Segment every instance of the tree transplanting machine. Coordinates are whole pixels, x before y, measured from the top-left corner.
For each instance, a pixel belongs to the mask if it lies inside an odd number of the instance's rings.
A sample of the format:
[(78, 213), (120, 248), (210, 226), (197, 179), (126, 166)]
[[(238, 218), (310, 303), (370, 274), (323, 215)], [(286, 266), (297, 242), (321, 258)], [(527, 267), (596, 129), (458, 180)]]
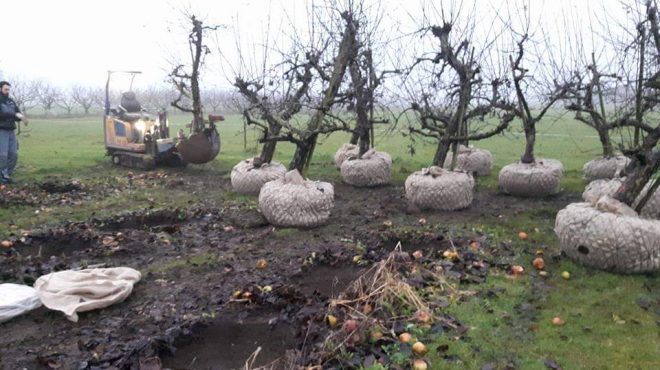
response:
[[(213, 160), (219, 152), (220, 146), (220, 138), (214, 123), (223, 120), (223, 116), (209, 115), (209, 127), (195, 128), (194, 132), (187, 139), (181, 131), (178, 138), (170, 137), (170, 130), (166, 110), (159, 110), (154, 118), (143, 108), (132, 89), (133, 80), (140, 71), (109, 71), (105, 89), (104, 137), (107, 154), (112, 157), (112, 162), (117, 165), (148, 170), (152, 169), (159, 165), (182, 167), (190, 163), (201, 164)], [(117, 73), (130, 74), (130, 85), (128, 90), (122, 92), (120, 103), (111, 108), (110, 95), (110, 83), (112, 75)]]

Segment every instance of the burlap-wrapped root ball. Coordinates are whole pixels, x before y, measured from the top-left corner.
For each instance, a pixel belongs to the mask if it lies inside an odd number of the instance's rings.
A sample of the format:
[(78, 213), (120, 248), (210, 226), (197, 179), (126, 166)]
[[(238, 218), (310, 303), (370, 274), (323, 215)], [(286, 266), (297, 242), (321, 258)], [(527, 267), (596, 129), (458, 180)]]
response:
[(625, 168), (630, 163), (630, 159), (624, 156), (612, 156), (614, 157), (596, 159), (588, 162), (583, 167), (584, 179), (589, 182), (600, 179), (611, 179), (617, 177)]
[(261, 189), (259, 196), (259, 205), (261, 212), (272, 225), (287, 227), (311, 227), (320, 225), (327, 221), (334, 206), (334, 190), (331, 183), (305, 180), (296, 169), (286, 173), (283, 178), (268, 182)]
[(605, 270), (626, 273), (638, 273), (656, 271), (660, 269), (660, 221), (639, 218), (632, 209), (608, 196), (603, 196), (595, 203), (572, 203), (557, 213), (555, 225), (555, 232), (559, 238), (561, 249), (571, 258), (585, 265)]
[(285, 166), (277, 162), (273, 161), (269, 163), (264, 163), (257, 167), (254, 166), (254, 159), (246, 159), (233, 167), (230, 177), (233, 190), (239, 194), (258, 195), (262, 186), (266, 183), (283, 177), (287, 171)]
[(334, 159), (336, 167), (340, 169), (344, 161), (352, 157), (358, 157), (359, 153), (359, 147), (354, 144), (346, 143), (339, 148), (335, 154)]
[(527, 164), (521, 162), (510, 164), (502, 168), (499, 174), (498, 180), (500, 189), (505, 193), (516, 196), (527, 197), (539, 197), (546, 196), (558, 193), (560, 189), (560, 181), (563, 176), (563, 165), (559, 161), (551, 159), (539, 159), (535, 163)]
[[(476, 173), (479, 176), (487, 176), (491, 174), (493, 162), (491, 151), (468, 147), (460, 145), (457, 151), (456, 170), (472, 173)], [(444, 168), (450, 168), (453, 156), (453, 152), (449, 152), (445, 161)]]
[(406, 197), (411, 204), (420, 209), (449, 210), (456, 210), (468, 207), (472, 203), (473, 195), (474, 179), (469, 173), (449, 171), (436, 166), (432, 166), (413, 173), (405, 180), (405, 189)]
[[(594, 202), (604, 195), (613, 196), (625, 180), (625, 178), (616, 178), (618, 179), (607, 180), (603, 179), (593, 181), (588, 184), (581, 197), (587, 202)], [(660, 219), (660, 191), (656, 190), (642, 209), (640, 215), (641, 217), (646, 218)], [(641, 192), (633, 206), (636, 206), (639, 201), (646, 195), (651, 184), (650, 181)]]
[(351, 185), (361, 187), (369, 187), (387, 184), (390, 182), (392, 161), (391, 157), (388, 153), (375, 151), (374, 149), (370, 149), (360, 158), (350, 158), (344, 161), (341, 166), (341, 175), (344, 181)]

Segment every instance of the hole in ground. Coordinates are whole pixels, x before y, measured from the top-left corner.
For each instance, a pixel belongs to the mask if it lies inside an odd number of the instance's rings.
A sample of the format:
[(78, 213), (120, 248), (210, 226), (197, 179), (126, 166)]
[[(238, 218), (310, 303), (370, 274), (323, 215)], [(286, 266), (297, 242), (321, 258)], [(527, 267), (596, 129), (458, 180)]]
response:
[(133, 213), (122, 215), (100, 220), (93, 220), (99, 229), (105, 231), (115, 231), (125, 229), (143, 229), (151, 227), (174, 225), (180, 224), (187, 219), (187, 214), (183, 211), (177, 209), (173, 210), (157, 210), (144, 213)]
[(93, 248), (94, 242), (90, 235), (72, 233), (65, 235), (32, 235), (28, 243), (17, 243), (16, 248), (17, 252), (24, 256), (31, 256), (35, 257), (40, 255), (43, 259), (53, 256), (60, 256), (64, 255), (69, 256), (77, 252)]
[[(287, 350), (297, 348), (298, 344), (295, 327), (288, 323), (278, 321), (278, 312), (268, 311), (253, 312), (246, 319), (240, 319), (238, 314), (230, 314), (222, 316), (189, 337), (176, 344), (177, 350), (174, 356), (162, 358), (164, 367), (179, 370), (218, 370), (243, 369), (246, 361), (257, 348), (262, 347), (255, 363), (255, 367), (266, 365), (283, 356)], [(269, 321), (275, 322), (272, 326)]]
[(316, 290), (321, 296), (328, 297), (335, 297), (340, 293), (362, 274), (366, 271), (365, 269), (354, 265), (316, 265), (294, 277), (291, 282), (298, 287), (303, 294), (308, 295), (313, 294)]

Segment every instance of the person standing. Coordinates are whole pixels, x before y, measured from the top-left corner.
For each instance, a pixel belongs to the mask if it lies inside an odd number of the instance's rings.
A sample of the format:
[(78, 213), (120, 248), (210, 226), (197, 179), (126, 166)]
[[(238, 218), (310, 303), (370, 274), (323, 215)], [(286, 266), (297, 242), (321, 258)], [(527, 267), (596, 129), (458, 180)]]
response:
[(18, 143), (15, 132), (17, 126), (16, 121), (24, 121), (24, 117), (14, 100), (9, 97), (11, 85), (8, 81), (0, 81), (0, 184), (8, 184), (12, 182), (11, 178), (18, 159)]

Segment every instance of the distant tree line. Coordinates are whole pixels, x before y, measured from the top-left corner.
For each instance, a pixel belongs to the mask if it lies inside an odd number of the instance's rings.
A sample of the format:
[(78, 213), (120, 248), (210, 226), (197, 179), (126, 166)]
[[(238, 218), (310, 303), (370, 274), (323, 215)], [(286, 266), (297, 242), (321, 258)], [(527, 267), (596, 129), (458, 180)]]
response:
[[(67, 87), (57, 86), (46, 80), (7, 76), (6, 80), (12, 84), (12, 96), (22, 111), (28, 114), (50, 117), (57, 116), (98, 115), (103, 111), (105, 98), (105, 91), (102, 87), (79, 84), (74, 84)], [(179, 111), (171, 106), (171, 102), (176, 98), (178, 92), (166, 85), (155, 85), (144, 88), (137, 88), (133, 89), (142, 105), (146, 109), (153, 112), (164, 109), (171, 111)], [(235, 92), (214, 87), (204, 89), (202, 104), (207, 112), (229, 113), (237, 112), (240, 105), (237, 101), (238, 97)], [(111, 91), (111, 102), (119, 102), (120, 91)]]

